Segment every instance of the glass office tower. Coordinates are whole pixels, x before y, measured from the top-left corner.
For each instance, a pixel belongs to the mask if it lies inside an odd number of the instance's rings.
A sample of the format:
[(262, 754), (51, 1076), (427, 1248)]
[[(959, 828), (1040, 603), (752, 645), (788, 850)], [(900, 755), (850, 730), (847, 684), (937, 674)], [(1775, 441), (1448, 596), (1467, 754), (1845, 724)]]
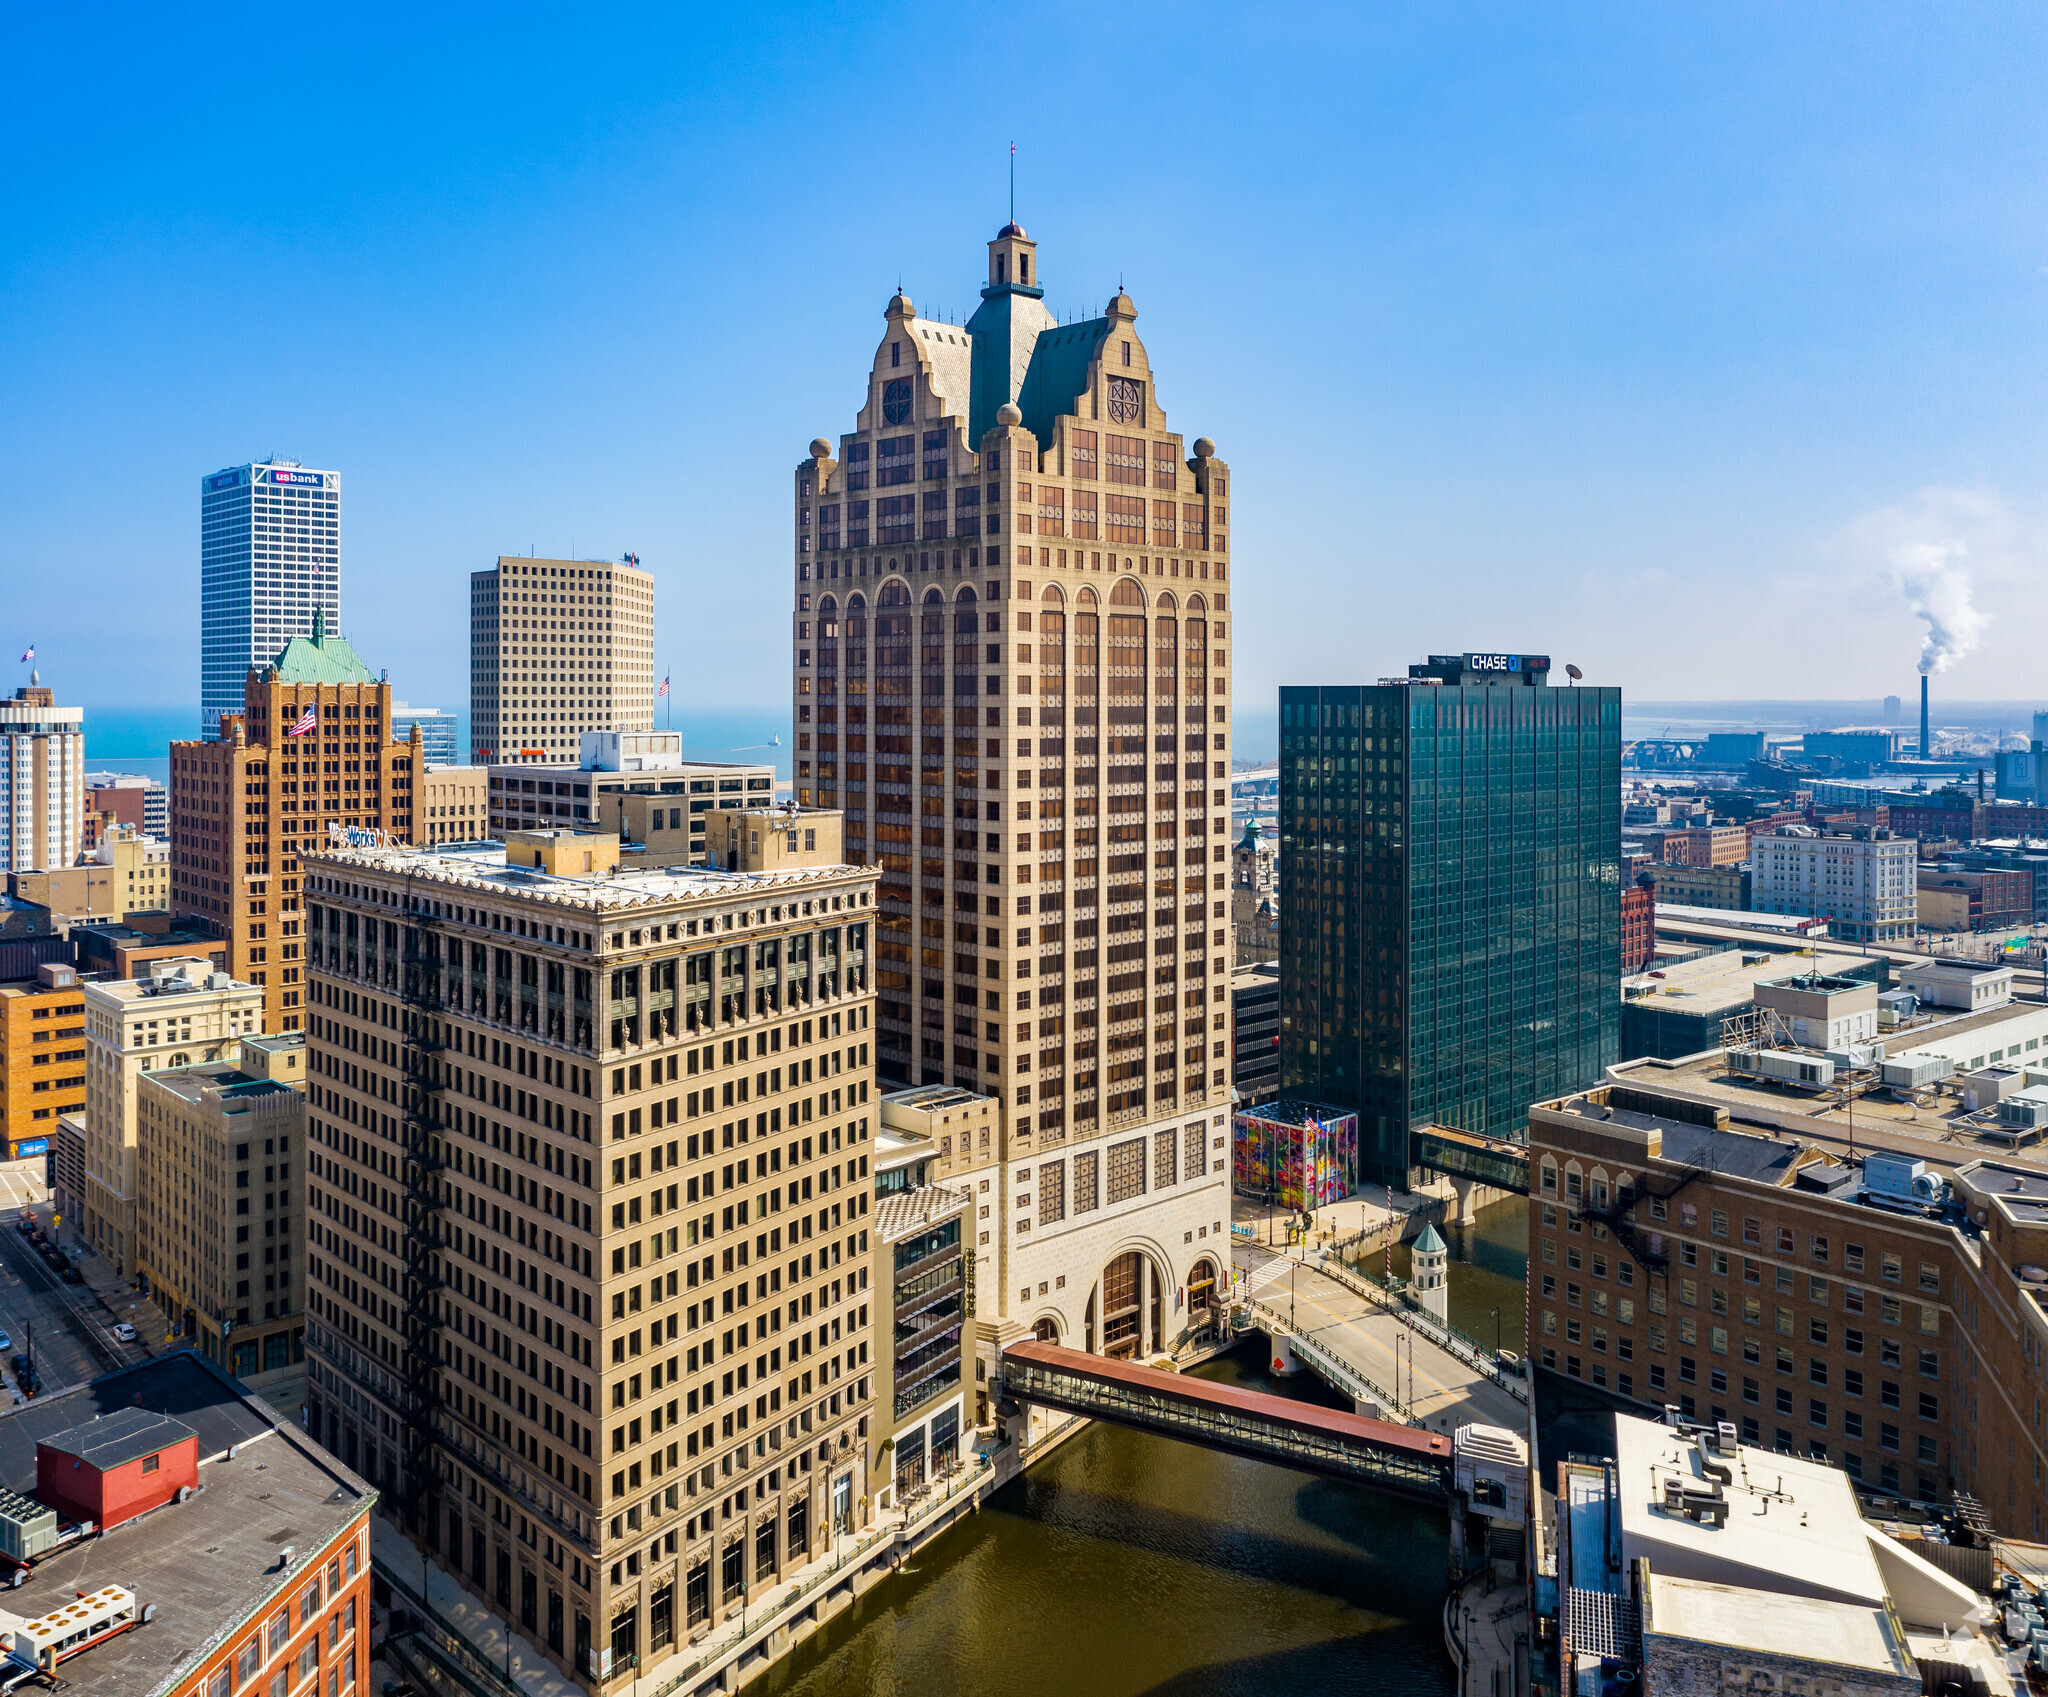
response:
[(1498, 1137), (1521, 1138), (1530, 1102), (1594, 1082), (1619, 1056), (1620, 694), (1617, 688), (1550, 688), (1544, 656), (1439, 655), (1375, 686), (1281, 689), (1280, 846), (1283, 1094), (1358, 1112), (1360, 1179), (1401, 1184), (1409, 1170), (1409, 1129), (1433, 1123)]

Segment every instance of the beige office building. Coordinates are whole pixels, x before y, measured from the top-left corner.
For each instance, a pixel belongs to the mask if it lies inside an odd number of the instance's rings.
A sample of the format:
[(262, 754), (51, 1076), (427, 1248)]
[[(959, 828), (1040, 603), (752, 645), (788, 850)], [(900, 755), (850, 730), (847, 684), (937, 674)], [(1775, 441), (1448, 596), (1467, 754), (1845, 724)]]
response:
[(70, 920), (124, 919), (133, 914), (168, 912), (170, 901), (170, 851), (168, 845), (127, 825), (113, 825), (79, 863), (56, 869), (10, 873), (8, 893), (46, 907)]
[(295, 1417), (304, 1401), (303, 1339), (304, 1035), (241, 1038), (232, 1058), (141, 1074), (137, 1084), (138, 1275), (178, 1336)]
[(836, 447), (820, 439), (792, 474), (796, 799), (845, 811), (848, 859), (880, 863), (877, 1069), (892, 1085), (942, 1083), (1002, 1096), (1015, 1210), (1065, 1208), (1093, 1172), (1104, 1209), (1148, 1201), (1109, 1253), (1004, 1291), (1005, 1319), (1080, 1342), (1090, 1334), (1124, 1352), (1162, 1345), (1174, 1330), (1147, 1292), (1178, 1293), (1227, 1207), (1227, 1179), (1212, 1161), (1192, 1184), (1183, 1158), (1161, 1185), (1163, 1150), (1203, 1151), (1225, 1130), (1230, 1069), (1228, 470), (1205, 438), (1189, 449), (1168, 424), (1131, 299), (1119, 292), (1102, 317), (1062, 325), (1043, 305), (1034, 244), (1013, 224), (990, 243), (982, 304), (964, 328), (921, 317), (901, 293), (890, 301), (856, 423)]
[(264, 991), (216, 970), (209, 959), (183, 958), (150, 962), (146, 978), (94, 981), (83, 986), (86, 1011), (86, 1072), (82, 1232), (124, 1274), (136, 1268), (138, 1256), (138, 1085), (144, 1073), (234, 1059), (242, 1039), (262, 1030)]
[(654, 579), (635, 564), (501, 556), (494, 568), (471, 574), (471, 756), (473, 764), (558, 764), (577, 761), (582, 732), (652, 730)]
[(819, 858), (756, 874), (618, 866), (615, 836), (515, 831), (506, 843), (435, 849), (338, 849), (308, 863), (310, 957), (309, 1389), (313, 1430), (386, 1492), (386, 1502), (451, 1569), (592, 1692), (659, 1680), (700, 1630), (764, 1595), (870, 1513), (865, 1443), (873, 1416), (870, 945), (876, 874)]
[(418, 780), (418, 797), (414, 815), (414, 840), (426, 844), (482, 840), (489, 837), (488, 770), (480, 766), (431, 767)]

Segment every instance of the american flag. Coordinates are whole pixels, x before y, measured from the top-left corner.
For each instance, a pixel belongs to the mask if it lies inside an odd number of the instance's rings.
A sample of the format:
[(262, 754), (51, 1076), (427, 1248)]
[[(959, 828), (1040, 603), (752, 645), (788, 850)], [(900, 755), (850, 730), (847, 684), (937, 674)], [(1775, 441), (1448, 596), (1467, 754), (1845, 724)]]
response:
[(670, 674), (666, 674), (657, 689), (657, 698), (667, 696), (670, 692)]
[(287, 735), (296, 737), (308, 734), (317, 727), (318, 718), (317, 707), (309, 706), (304, 713), (289, 729)]
[(25, 651), (21, 657), (21, 663), (26, 663), (35, 660), (36, 651), (34, 646), (30, 645)]

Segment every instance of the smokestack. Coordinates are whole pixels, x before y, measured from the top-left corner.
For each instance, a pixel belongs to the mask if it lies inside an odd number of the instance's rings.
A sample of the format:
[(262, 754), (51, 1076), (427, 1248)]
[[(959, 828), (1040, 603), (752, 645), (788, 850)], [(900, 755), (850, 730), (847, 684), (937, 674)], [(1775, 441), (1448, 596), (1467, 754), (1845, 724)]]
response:
[(1921, 677), (1920, 754), (1922, 761), (1931, 758), (1929, 727), (1929, 677), (1924, 672)]

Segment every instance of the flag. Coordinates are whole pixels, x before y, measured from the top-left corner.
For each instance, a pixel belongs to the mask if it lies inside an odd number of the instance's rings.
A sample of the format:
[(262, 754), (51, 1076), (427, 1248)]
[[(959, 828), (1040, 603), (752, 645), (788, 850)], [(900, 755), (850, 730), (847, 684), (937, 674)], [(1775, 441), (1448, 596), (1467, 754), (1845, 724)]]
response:
[(657, 698), (667, 696), (670, 692), (670, 673), (665, 675), (657, 690)]
[(287, 734), (294, 737), (307, 735), (317, 727), (317, 707), (309, 706), (304, 713), (289, 729)]
[(36, 655), (35, 647), (31, 644), (25, 651), (21, 657), (21, 663), (27, 663), (33, 661)]

